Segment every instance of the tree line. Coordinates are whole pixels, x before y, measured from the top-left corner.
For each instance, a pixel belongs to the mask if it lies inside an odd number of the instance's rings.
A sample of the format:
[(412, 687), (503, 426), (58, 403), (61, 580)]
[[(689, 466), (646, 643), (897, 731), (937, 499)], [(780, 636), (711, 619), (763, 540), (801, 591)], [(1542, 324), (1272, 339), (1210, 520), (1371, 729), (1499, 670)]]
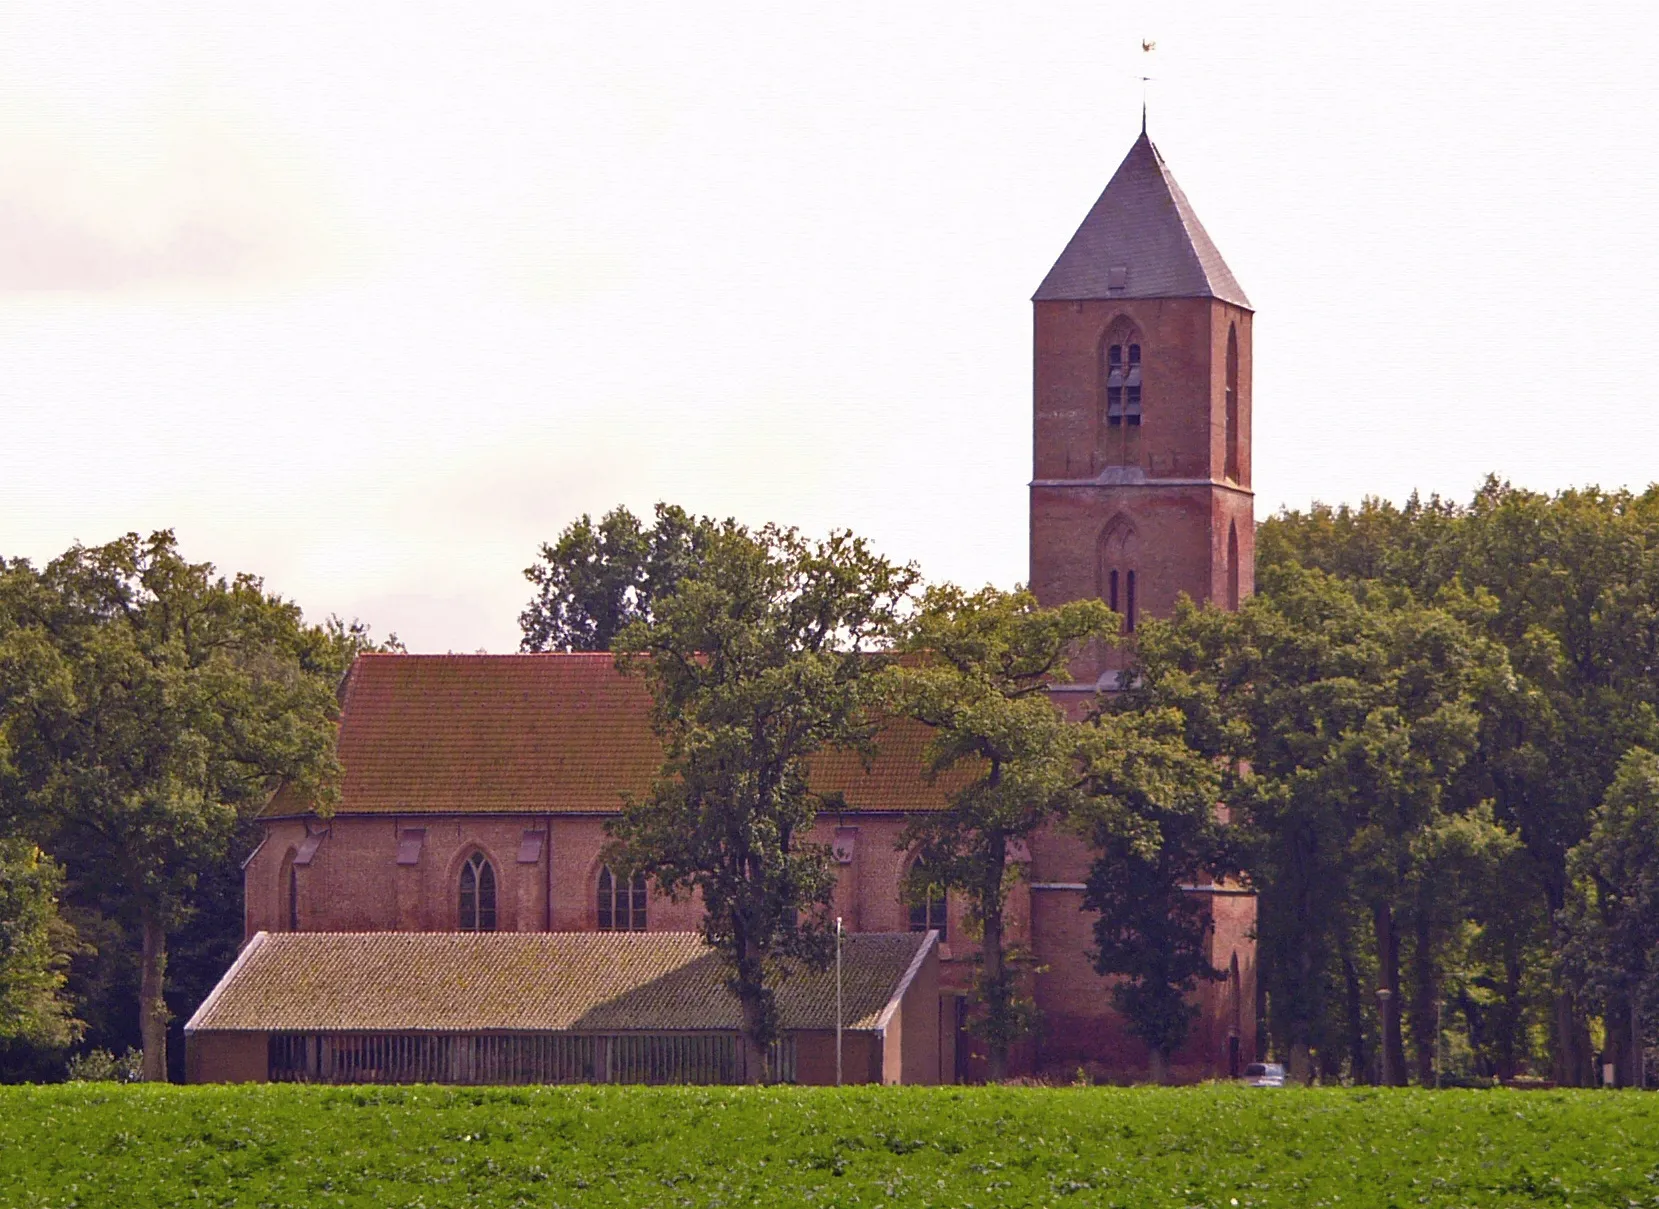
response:
[[(1041, 829), (1068, 828), (1087, 842), (1093, 964), (1160, 1072), (1190, 1027), (1193, 989), (1210, 978), (1204, 918), (1182, 886), (1199, 877), (1239, 879), (1258, 894), (1259, 995), (1265, 1048), (1301, 1077), (1395, 1083), (1540, 1074), (1582, 1085), (1610, 1061), (1621, 1083), (1641, 1082), (1659, 1001), (1659, 494), (1584, 490), (1542, 496), (1490, 480), (1467, 505), (1436, 499), (1279, 513), (1259, 526), (1257, 593), (1232, 613), (1185, 600), (1170, 619), (1142, 619), (1132, 638), (1099, 600), (1042, 608), (1027, 592), (931, 585), (846, 532), (812, 540), (791, 529), (713, 521), (664, 504), (643, 520), (622, 509), (571, 524), (526, 573), (535, 593), (520, 619), (524, 650), (607, 650), (649, 685), (665, 758), (657, 776), (612, 822), (609, 859), (672, 897), (700, 896), (705, 937), (726, 962), (755, 1072), (775, 1031), (778, 981), (833, 951), (831, 854), (810, 839), (815, 818), (839, 804), (812, 789), (812, 758), (830, 748), (873, 754), (885, 724), (902, 716), (928, 727), (925, 774), (941, 784), (946, 808), (911, 820), (901, 843), (918, 855), (906, 894), (955, 893), (978, 943), (972, 1024), (998, 1077), (1014, 1044), (1042, 1026), (1030, 997), (1032, 959), (1003, 926), (1018, 851)], [(256, 813), (282, 780), (301, 783), (326, 812), (337, 792), (335, 688), (357, 651), (376, 645), (361, 624), (313, 624), (251, 576), (224, 579), (162, 534), (73, 549), (44, 567), (0, 559), (0, 1074), (47, 1078), (71, 1049), (140, 1047), (146, 1078), (167, 1073), (167, 1036), (227, 967), (241, 938), (240, 862), (257, 838)], [(1052, 706), (1047, 691), (1083, 646), (1123, 644), (1128, 686), (1074, 720)]]
[[(1568, 1086), (1599, 1081), (1598, 1056), (1621, 1084), (1642, 1083), (1659, 1009), (1659, 746), (1659, 491), (1533, 493), (1490, 479), (1467, 505), (1435, 499), (1282, 512), (1259, 526), (1257, 593), (1234, 613), (1184, 600), (1172, 618), (1143, 621), (1133, 638), (1128, 686), (1074, 724), (1048, 705), (1044, 693), (1082, 643), (1123, 641), (1118, 621), (1097, 601), (1042, 610), (1028, 594), (901, 583), (859, 543), (785, 549), (796, 535), (722, 528), (664, 506), (648, 524), (624, 510), (571, 525), (528, 572), (538, 591), (522, 618), (525, 650), (614, 648), (656, 688), (656, 723), (673, 754), (650, 798), (624, 811), (612, 856), (652, 874), (669, 893), (698, 888), (711, 903), (709, 941), (728, 953), (755, 1037), (765, 1036), (767, 960), (752, 936), (781, 936), (780, 952), (807, 953), (827, 911), (828, 880), (791, 874), (753, 904), (742, 895), (747, 869), (819, 869), (800, 837), (816, 808), (804, 772), (817, 745), (873, 743), (873, 717), (902, 713), (932, 729), (927, 772), (950, 783), (949, 810), (915, 821), (903, 839), (920, 853), (919, 875), (961, 894), (981, 943), (975, 1022), (998, 1074), (1011, 1043), (1040, 1025), (1025, 992), (1029, 956), (1002, 942), (1011, 847), (1045, 826), (1074, 827), (1095, 853), (1083, 906), (1094, 913), (1094, 964), (1158, 1065), (1185, 1037), (1193, 986), (1218, 974), (1203, 957), (1203, 924), (1179, 886), (1196, 875), (1242, 877), (1258, 894), (1259, 1003), (1266, 1051), (1289, 1062), (1294, 1078), (1390, 1083), (1543, 1075)], [(789, 643), (760, 644), (741, 618), (785, 600), (846, 638), (835, 695), (804, 691)], [(776, 560), (776, 591), (739, 576), (717, 592), (677, 593), (726, 563), (720, 542), (757, 540)], [(811, 588), (830, 564), (867, 576), (846, 620)], [(752, 798), (684, 775), (695, 750), (728, 777), (756, 750)], [(702, 860), (659, 860), (669, 835), (716, 837)], [(834, 701), (836, 713), (818, 739), (813, 712)], [(793, 749), (770, 747), (769, 726), (797, 737)], [(752, 909), (771, 921), (757, 931), (743, 920)]]

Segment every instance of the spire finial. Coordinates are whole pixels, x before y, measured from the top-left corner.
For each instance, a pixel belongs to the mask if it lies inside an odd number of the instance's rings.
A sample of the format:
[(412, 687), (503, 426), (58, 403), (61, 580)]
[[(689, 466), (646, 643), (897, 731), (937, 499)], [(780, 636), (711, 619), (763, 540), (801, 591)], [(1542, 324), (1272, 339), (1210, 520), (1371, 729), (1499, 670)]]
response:
[[(1147, 133), (1147, 85), (1154, 78), (1144, 74), (1140, 77), (1142, 84), (1142, 127), (1141, 132), (1144, 137)], [(1152, 54), (1156, 49), (1156, 41), (1143, 38), (1141, 42), (1141, 48), (1143, 56)], [(1148, 62), (1143, 57), (1143, 63)]]

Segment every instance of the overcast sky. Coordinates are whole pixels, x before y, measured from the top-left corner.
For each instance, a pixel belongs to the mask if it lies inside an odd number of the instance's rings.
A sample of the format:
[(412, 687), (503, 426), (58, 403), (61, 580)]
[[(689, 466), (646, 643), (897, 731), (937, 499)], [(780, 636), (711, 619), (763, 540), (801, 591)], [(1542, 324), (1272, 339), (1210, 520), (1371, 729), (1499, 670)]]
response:
[(1143, 37), (1154, 39), (1150, 131), (1255, 306), (1256, 511), (1420, 490), (1466, 497), (1489, 470), (1531, 487), (1644, 485), (1658, 476), (1659, 32), (1651, 4), (1273, 4), (671, 3), (68, 3), (0, 7), (0, 551), (39, 559), (131, 530), (174, 527), (190, 557), (260, 574), (317, 618), (334, 611), (401, 634), (412, 650), (513, 650), (535, 547), (580, 513), (668, 499), (704, 513), (856, 530), (935, 577), (1010, 585), (1025, 575), (1030, 434), (1030, 295), (1137, 134)]

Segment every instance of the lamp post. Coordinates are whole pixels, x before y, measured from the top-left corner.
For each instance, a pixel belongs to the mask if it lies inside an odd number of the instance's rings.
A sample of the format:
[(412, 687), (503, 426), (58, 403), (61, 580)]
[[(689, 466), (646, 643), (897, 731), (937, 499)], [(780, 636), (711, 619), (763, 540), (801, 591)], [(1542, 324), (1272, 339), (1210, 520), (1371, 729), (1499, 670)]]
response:
[(1393, 992), (1385, 987), (1377, 990), (1377, 997), (1379, 1002), (1381, 1067), (1380, 1072), (1380, 1081), (1383, 1086), (1394, 1086), (1396, 1073), (1393, 1069), (1394, 1054), (1390, 1044), (1393, 1002)]
[(1640, 991), (1638, 987), (1632, 986), (1630, 1007), (1631, 1027), (1632, 1078), (1629, 1085), (1639, 1089), (1645, 1089), (1645, 1057), (1642, 1040)]
[(836, 921), (836, 1059), (836, 1085), (841, 1087), (843, 1080), (843, 995), (842, 972), (842, 917), (837, 916)]

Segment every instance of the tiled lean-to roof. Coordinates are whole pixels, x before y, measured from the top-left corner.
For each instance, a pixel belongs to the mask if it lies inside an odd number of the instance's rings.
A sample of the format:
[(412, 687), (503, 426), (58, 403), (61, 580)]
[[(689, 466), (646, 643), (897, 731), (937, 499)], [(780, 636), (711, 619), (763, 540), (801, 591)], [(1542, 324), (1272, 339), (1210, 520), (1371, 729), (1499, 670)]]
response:
[[(504, 813), (613, 813), (620, 809), (625, 794), (643, 795), (661, 763), (662, 749), (649, 724), (650, 694), (642, 678), (619, 674), (610, 653), (510, 655), (363, 655), (356, 660), (343, 687), (338, 751), (344, 770), (339, 814)], [(921, 759), (929, 735), (921, 725), (901, 720), (883, 732), (879, 756), (868, 771), (853, 752), (825, 752), (814, 761), (814, 786), (821, 792), (842, 794), (850, 810), (916, 811), (942, 808), (945, 789), (926, 782)], [(285, 788), (265, 808), (267, 817), (305, 813), (310, 805)]]
[[(189, 1022), (188, 1031), (542, 1031), (605, 1032), (737, 1029), (741, 1021), (739, 1005), (727, 988), (727, 973), (713, 952), (693, 933), (258, 933)], [(843, 941), (844, 1025), (858, 1030), (882, 1027), (885, 1012), (931, 945), (934, 933), (849, 934)], [(781, 1024), (786, 1029), (833, 1029), (835, 1022), (834, 970), (796, 972), (778, 990)]]
[(1249, 302), (1153, 143), (1142, 133), (1036, 292), (1035, 301), (1140, 298), (1212, 297), (1249, 309)]

